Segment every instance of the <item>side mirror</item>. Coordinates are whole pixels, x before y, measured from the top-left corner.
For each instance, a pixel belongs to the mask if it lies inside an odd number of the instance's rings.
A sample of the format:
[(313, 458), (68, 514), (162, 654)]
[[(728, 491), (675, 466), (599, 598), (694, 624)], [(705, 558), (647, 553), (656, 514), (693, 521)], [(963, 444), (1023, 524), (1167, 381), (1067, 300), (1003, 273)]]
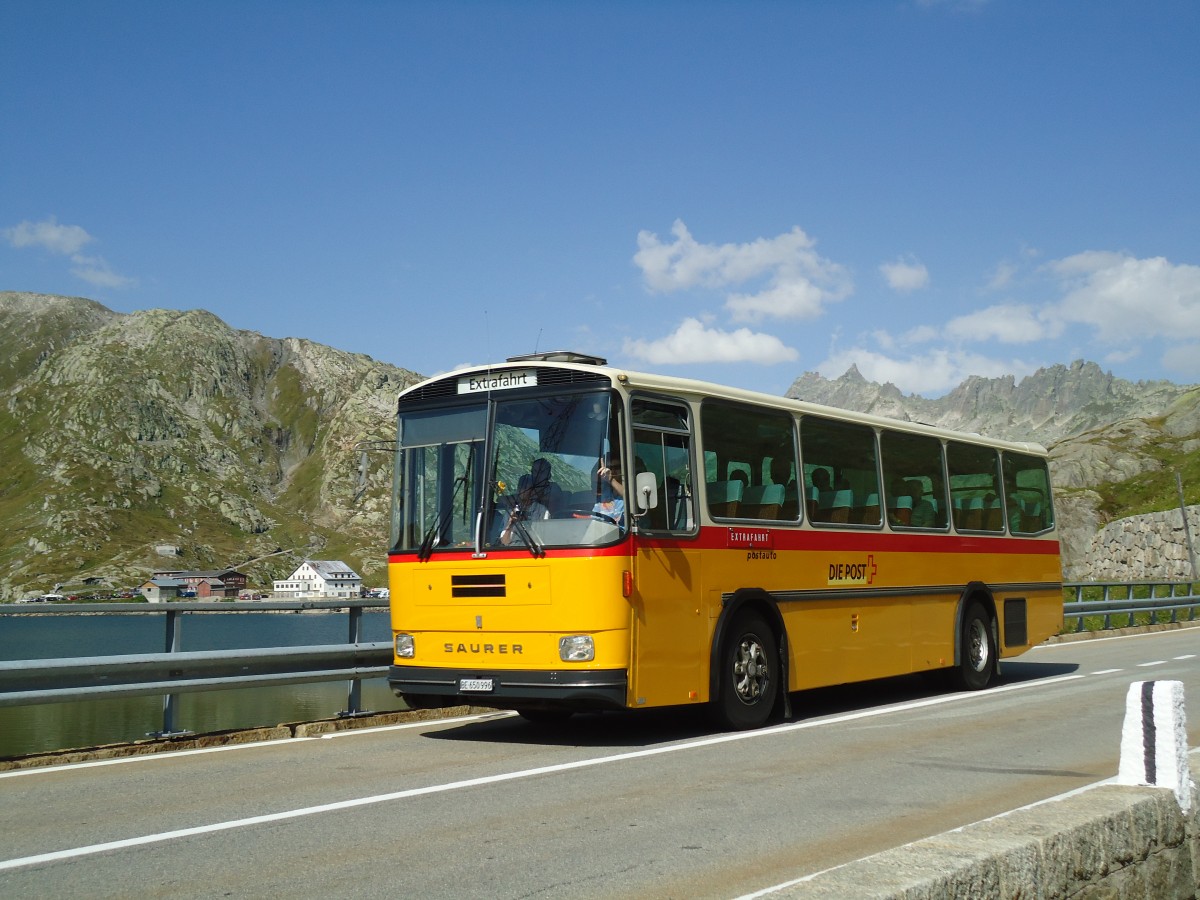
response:
[(657, 482), (654, 472), (641, 472), (636, 475), (635, 492), (635, 512), (639, 515), (658, 507)]

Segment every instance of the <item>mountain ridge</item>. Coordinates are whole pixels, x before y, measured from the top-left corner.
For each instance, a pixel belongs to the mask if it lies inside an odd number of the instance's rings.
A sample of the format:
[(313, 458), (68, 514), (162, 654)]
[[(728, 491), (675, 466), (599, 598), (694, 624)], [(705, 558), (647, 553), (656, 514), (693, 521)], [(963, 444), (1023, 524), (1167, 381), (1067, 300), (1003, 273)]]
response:
[[(0, 598), (7, 600), (90, 578), (127, 588), (159, 567), (203, 569), (239, 565), (259, 587), (288, 575), (303, 558), (343, 558), (373, 586), (384, 585), (391, 471), (389, 454), (370, 455), (360, 477), (359, 443), (393, 438), (396, 395), (422, 377), (411, 371), (299, 338), (273, 338), (232, 328), (207, 310), (115, 312), (92, 300), (21, 292), (0, 292), (0, 503)], [(936, 401), (867, 381), (855, 366), (836, 380), (805, 372), (786, 394), (821, 404), (1048, 445), (1068, 577), (1088, 578), (1088, 556), (1099, 528), (1118, 517), (1172, 507), (1174, 471), (1184, 471), (1191, 503), (1199, 501), (1200, 388), (1163, 382), (1127, 382), (1083, 360), (1040, 370), (1024, 379), (971, 377)], [(163, 547), (175, 547), (178, 555), (165, 559)]]
[(1125, 418), (1159, 415), (1179, 398), (1196, 389), (1196, 385), (1179, 385), (1166, 381), (1126, 382), (1092, 362), (1078, 359), (1069, 365), (1058, 364), (1039, 369), (1019, 381), (1011, 374), (993, 378), (971, 375), (941, 398), (930, 399), (914, 394), (903, 394), (894, 384), (868, 382), (853, 365), (838, 379), (830, 379), (808, 371), (794, 381), (785, 396), (842, 408), (1013, 440), (1032, 440), (1048, 446), (1062, 439)]
[(368, 467), (359, 503), (355, 446), (361, 440), (389, 438), (394, 428), (395, 395), (421, 378), (412, 372), (298, 338), (272, 338), (233, 329), (205, 310), (116, 313), (87, 299), (0, 293), (0, 350), (11, 362), (0, 375), (0, 455), (11, 463), (0, 474), (0, 519), (10, 524), (0, 542), (0, 594), (11, 596), (90, 576), (127, 586), (154, 568), (169, 565), (153, 548), (178, 545), (183, 569), (235, 565), (248, 558), (270, 557), (250, 572), (260, 585), (290, 573), (295, 560), (318, 554), (342, 557), (381, 584), (391, 465), (379, 456)]

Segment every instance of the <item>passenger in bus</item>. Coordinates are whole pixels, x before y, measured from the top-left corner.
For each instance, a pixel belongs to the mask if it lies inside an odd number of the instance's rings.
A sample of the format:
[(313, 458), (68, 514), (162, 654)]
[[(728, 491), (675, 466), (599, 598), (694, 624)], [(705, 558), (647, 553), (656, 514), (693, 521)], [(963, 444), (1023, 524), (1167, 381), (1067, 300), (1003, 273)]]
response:
[(814, 468), (810, 476), (811, 481), (809, 510), (810, 518), (814, 520), (828, 520), (829, 508), (832, 498), (832, 488), (829, 471), (824, 468)]
[(914, 501), (909, 484), (904, 479), (897, 477), (890, 480), (888, 494), (888, 521), (890, 525), (908, 526), (912, 524), (912, 514)]
[(560, 487), (552, 480), (552, 469), (549, 461), (540, 457), (533, 460), (530, 474), (534, 499), (546, 508), (550, 517), (556, 517), (561, 514), (562, 494)]
[(792, 471), (791, 460), (784, 456), (776, 456), (771, 458), (770, 467), (770, 472), (772, 483), (784, 485), (786, 490), (795, 488), (795, 483), (791, 476)]
[(500, 535), (500, 542), (506, 546), (512, 543), (516, 523), (543, 520), (551, 517), (548, 508), (537, 499), (533, 477), (528, 474), (520, 477), (516, 496), (511, 503), (510, 511), (505, 526)]
[(936, 510), (931, 501), (925, 498), (922, 483), (916, 480), (910, 480), (906, 482), (912, 502), (912, 512), (909, 524), (914, 527), (932, 528), (939, 527)]
[(780, 455), (771, 458), (770, 471), (772, 483), (784, 486), (784, 500), (781, 510), (781, 517), (786, 520), (793, 520), (797, 518), (799, 504), (796, 483), (792, 476), (792, 463), (789, 457)]
[(621, 478), (620, 460), (611, 454), (607, 460), (602, 459), (598, 460), (594, 481), (597, 485), (597, 498), (592, 512), (594, 516), (605, 519), (623, 527), (624, 523), (624, 488)]

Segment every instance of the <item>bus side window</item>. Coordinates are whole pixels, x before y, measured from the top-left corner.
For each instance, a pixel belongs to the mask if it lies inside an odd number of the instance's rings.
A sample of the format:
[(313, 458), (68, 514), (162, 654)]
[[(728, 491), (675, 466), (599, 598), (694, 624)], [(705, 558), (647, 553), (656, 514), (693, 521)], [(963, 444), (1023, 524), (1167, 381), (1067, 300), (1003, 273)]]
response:
[(1050, 529), (1054, 521), (1047, 464), (1043, 459), (1006, 451), (1003, 455), (1004, 489), (1010, 531), (1015, 534), (1033, 534)]
[(658, 505), (641, 517), (639, 527), (654, 531), (691, 532), (696, 527), (691, 476), (692, 465), (690, 451), (691, 441), (688, 409), (680, 403), (638, 397), (632, 403), (634, 427), (634, 451), (637, 464), (653, 474), (657, 483)]
[(878, 525), (878, 519), (866, 521), (872, 507), (877, 505), (880, 494), (875, 431), (869, 426), (806, 415), (801, 421), (800, 430), (804, 480), (810, 519), (815, 522), (849, 526), (858, 525)]
[[(701, 432), (706, 462), (707, 499), (709, 515), (713, 517), (773, 521), (788, 519), (794, 522), (798, 516), (799, 505), (795, 482), (796, 460), (793, 416), (789, 413), (745, 404), (705, 401), (701, 408)], [(787, 511), (788, 490), (792, 491), (792, 507)]]
[(950, 441), (946, 447), (950, 489), (955, 505), (955, 524), (960, 530), (975, 531), (1003, 531), (1003, 514), (1000, 485), (998, 452), (993, 448), (955, 441)]
[(947, 505), (941, 440), (932, 436), (884, 430), (881, 435), (881, 457), (887, 497), (888, 524), (898, 527), (945, 529), (947, 525)]

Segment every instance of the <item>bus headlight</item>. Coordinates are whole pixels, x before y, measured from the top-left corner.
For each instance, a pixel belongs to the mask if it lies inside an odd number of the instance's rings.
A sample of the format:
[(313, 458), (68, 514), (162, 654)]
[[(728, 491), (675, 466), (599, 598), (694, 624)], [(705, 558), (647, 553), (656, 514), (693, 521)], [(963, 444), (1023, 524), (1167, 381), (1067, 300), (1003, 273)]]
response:
[(592, 661), (595, 656), (594, 639), (589, 635), (578, 635), (574, 636), (561, 637), (559, 643), (560, 659), (565, 662), (585, 662)]
[(395, 635), (394, 641), (395, 655), (398, 658), (414, 658), (415, 652), (413, 635), (401, 633)]

